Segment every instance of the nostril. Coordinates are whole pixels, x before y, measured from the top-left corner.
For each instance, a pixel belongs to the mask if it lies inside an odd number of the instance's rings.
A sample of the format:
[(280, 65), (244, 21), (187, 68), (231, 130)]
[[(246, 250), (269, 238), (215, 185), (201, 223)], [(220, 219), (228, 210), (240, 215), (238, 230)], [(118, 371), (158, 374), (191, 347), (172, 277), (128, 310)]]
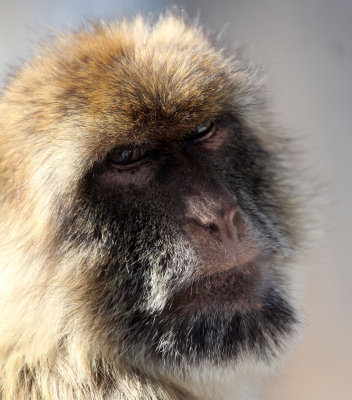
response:
[(205, 227), (212, 231), (212, 232), (217, 233), (219, 232), (219, 230), (218, 226), (214, 223), (209, 223), (205, 224)]
[(213, 234), (219, 234), (220, 230), (220, 229), (216, 222), (209, 222), (203, 221), (197, 218), (190, 218), (189, 221), (193, 226), (197, 226), (206, 232)]

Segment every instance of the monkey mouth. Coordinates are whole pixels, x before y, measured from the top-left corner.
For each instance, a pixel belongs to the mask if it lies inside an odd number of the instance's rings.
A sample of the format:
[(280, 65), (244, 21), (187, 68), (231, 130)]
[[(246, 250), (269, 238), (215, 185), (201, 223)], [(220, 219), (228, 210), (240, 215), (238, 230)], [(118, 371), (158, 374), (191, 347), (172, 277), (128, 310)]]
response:
[(263, 279), (266, 275), (262, 270), (262, 264), (256, 263), (250, 263), (195, 280), (188, 286), (177, 292), (166, 306), (161, 314), (137, 314), (134, 321), (143, 319), (143, 329), (136, 329), (137, 341), (140, 336), (149, 344), (149, 350), (153, 360), (161, 359), (164, 366), (165, 361), (179, 362), (178, 367), (183, 364), (185, 358), (191, 363), (206, 359), (216, 363), (228, 360), (232, 362), (238, 358), (239, 354), (249, 353), (257, 359), (267, 360), (280, 354), (281, 346), (294, 334), (298, 321), (295, 310), (289, 303), (282, 290), (269, 279)]
[(188, 286), (179, 291), (173, 298), (171, 304), (171, 308), (180, 310), (191, 313), (200, 312), (222, 311), (231, 313), (251, 309), (257, 309), (261, 307), (261, 299), (265, 286), (265, 281), (259, 265), (253, 262), (239, 266), (237, 265), (224, 271), (209, 275), (203, 277), (194, 281)]

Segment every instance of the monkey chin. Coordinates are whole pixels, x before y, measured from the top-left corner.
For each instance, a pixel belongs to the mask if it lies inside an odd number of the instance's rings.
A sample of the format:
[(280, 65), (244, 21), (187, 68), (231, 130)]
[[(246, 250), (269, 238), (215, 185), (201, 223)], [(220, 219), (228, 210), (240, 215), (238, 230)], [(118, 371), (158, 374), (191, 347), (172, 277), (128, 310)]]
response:
[(279, 359), (296, 332), (299, 323), (295, 309), (291, 306), (289, 298), (274, 279), (263, 273), (262, 263), (252, 262), (195, 280), (188, 286), (175, 293), (161, 313), (139, 313), (135, 315), (135, 321), (142, 322), (134, 332), (132, 340), (136, 344), (143, 341), (147, 350), (144, 354), (144, 359), (149, 359), (163, 370), (166, 368), (170, 371), (182, 371), (185, 375), (205, 365), (215, 369), (221, 365), (227, 365), (231, 369), (236, 368), (244, 359), (269, 365)]

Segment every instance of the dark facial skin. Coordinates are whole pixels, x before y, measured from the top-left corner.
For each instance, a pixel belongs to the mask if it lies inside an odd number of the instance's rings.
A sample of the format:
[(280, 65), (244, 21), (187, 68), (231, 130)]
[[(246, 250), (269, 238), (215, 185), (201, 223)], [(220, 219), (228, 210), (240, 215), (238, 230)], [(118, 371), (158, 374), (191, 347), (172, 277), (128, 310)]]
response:
[[(99, 266), (95, 284), (101, 296), (95, 301), (105, 318), (104, 326), (111, 326), (110, 341), (116, 342), (119, 352), (132, 345), (135, 353), (154, 362), (165, 361), (170, 365), (186, 360), (190, 365), (206, 359), (215, 363), (235, 359), (240, 352), (247, 352), (259, 359), (275, 354), (284, 338), (291, 333), (296, 322), (295, 312), (290, 306), (282, 288), (276, 260), (289, 238), (284, 234), (284, 221), (280, 219), (280, 206), (271, 187), (271, 177), (267, 167), (272, 161), (270, 154), (264, 150), (260, 142), (235, 118), (227, 116), (205, 123), (202, 129), (190, 131), (190, 135), (183, 140), (166, 143), (160, 142), (147, 143), (143, 146), (118, 146), (109, 153), (104, 161), (87, 174), (82, 183), (73, 211), (67, 211), (59, 229), (63, 242), (83, 241), (89, 246), (99, 246), (106, 256)], [(130, 363), (132, 355), (127, 352), (124, 356)]]

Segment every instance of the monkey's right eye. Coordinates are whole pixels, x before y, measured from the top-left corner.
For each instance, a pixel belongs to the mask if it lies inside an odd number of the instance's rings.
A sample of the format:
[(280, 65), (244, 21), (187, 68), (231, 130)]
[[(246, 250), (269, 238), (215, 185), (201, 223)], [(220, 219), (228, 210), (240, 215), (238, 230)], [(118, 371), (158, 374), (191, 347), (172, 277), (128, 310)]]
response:
[(210, 122), (206, 124), (198, 125), (194, 131), (189, 135), (188, 139), (198, 141), (207, 139), (213, 135), (215, 131), (216, 127), (214, 122), (210, 121)]
[(135, 163), (139, 161), (145, 157), (146, 153), (146, 151), (141, 147), (137, 147), (135, 148), (128, 148), (120, 149), (122, 148), (117, 148), (112, 151), (109, 156), (109, 161), (114, 164), (121, 166), (124, 166)]

